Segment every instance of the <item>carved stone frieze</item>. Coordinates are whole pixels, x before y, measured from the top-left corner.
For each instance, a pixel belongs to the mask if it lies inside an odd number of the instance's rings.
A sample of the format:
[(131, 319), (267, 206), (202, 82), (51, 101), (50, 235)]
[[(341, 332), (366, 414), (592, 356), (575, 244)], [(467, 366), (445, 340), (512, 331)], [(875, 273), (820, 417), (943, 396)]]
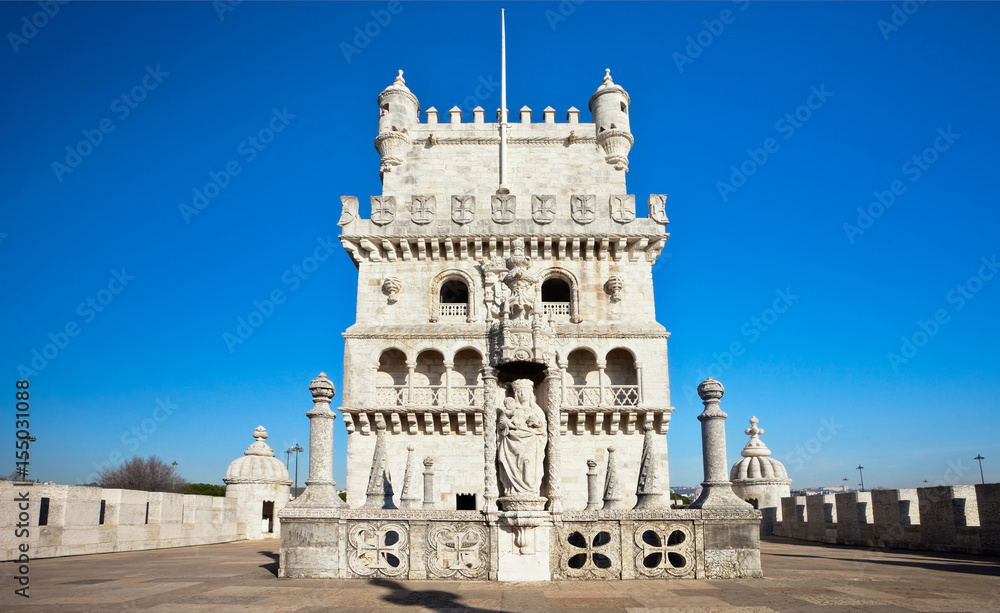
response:
[(354, 196), (341, 196), (342, 210), (338, 225), (342, 226), (346, 226), (356, 220), (359, 215), (359, 205), (358, 198)]
[(635, 197), (631, 194), (625, 195), (613, 195), (609, 196), (610, 216), (615, 222), (624, 224), (635, 220)]
[(511, 194), (494, 194), (491, 199), (492, 215), (492, 220), (497, 223), (501, 224), (505, 224), (513, 222), (516, 216), (516, 196)]
[(371, 221), (380, 226), (388, 224), (394, 220), (396, 212), (396, 201), (394, 196), (371, 196)]
[(637, 526), (634, 533), (634, 543), (636, 547), (635, 568), (640, 575), (648, 577), (684, 577), (694, 573), (696, 565), (696, 550), (693, 526), (686, 523), (642, 523)]
[(532, 220), (539, 224), (547, 224), (553, 222), (556, 216), (556, 199), (554, 195), (532, 195)]
[(489, 568), (489, 545), (487, 532), (483, 525), (451, 522), (447, 523), (433, 523), (428, 527), (426, 539), (425, 563), (428, 579), (486, 579)]
[(402, 522), (382, 522), (375, 521), (352, 523), (348, 525), (347, 536), (347, 566), (352, 576), (365, 578), (406, 576), (409, 568), (409, 536), (407, 527)]
[(583, 224), (588, 224), (592, 222), (596, 219), (596, 195), (578, 195), (572, 195), (570, 199), (572, 219), (578, 223)]
[(667, 197), (665, 194), (652, 194), (649, 196), (648, 203), (649, 219), (659, 224), (666, 225), (670, 223), (665, 212), (665, 205)]
[(565, 523), (557, 531), (557, 545), (553, 549), (554, 564), (553, 579), (619, 579), (622, 573), (621, 558), (620, 526), (613, 522), (598, 522), (594, 523)]
[(434, 220), (436, 209), (436, 197), (433, 195), (413, 195), (411, 198), (410, 208), (411, 220), (415, 223), (421, 225), (427, 224)]
[(461, 225), (469, 223), (474, 220), (475, 208), (475, 196), (469, 195), (453, 195), (451, 198), (451, 217), (454, 222)]

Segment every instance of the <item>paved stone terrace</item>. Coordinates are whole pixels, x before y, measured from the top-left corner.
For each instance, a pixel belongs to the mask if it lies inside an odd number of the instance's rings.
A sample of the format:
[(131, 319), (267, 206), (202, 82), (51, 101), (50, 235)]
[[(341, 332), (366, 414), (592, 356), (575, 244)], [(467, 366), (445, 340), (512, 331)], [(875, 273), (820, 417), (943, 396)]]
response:
[(13, 595), (12, 563), (1, 564), (0, 611), (36, 610), (62, 613), (112, 611), (204, 612), (433, 611), (511, 612), (570, 611), (638, 612), (643, 611), (732, 611), (749, 612), (790, 611), (1000, 611), (1000, 558), (898, 551), (883, 552), (773, 538), (762, 541), (762, 562), (767, 578), (758, 580), (706, 581), (557, 582), (546, 584), (491, 584), (470, 582), (307, 580), (279, 580), (275, 576), (277, 543), (243, 542), (143, 552), (114, 553), (34, 561), (31, 566), (30, 604)]

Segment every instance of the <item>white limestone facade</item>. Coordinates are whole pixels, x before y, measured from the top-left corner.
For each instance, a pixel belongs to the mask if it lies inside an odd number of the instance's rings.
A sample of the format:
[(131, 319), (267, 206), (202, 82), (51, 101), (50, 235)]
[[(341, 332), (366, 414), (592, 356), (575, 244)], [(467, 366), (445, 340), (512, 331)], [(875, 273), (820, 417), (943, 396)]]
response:
[[(628, 193), (625, 180), (632, 137), (628, 120), (629, 96), (608, 74), (589, 102), (593, 122), (580, 122), (579, 111), (571, 107), (562, 123), (550, 107), (539, 114), (523, 108), (509, 125), (504, 187), (499, 185), (500, 141), (497, 122), (486, 122), (482, 108), (465, 118), (454, 108), (443, 118), (432, 106), (421, 116), (418, 100), (400, 77), (379, 95), (378, 149), (383, 191), (371, 199), (370, 217), (364, 218), (356, 197), (342, 196), (341, 241), (358, 268), (356, 322), (344, 334), (346, 345), (342, 412), (348, 433), (347, 484), (349, 506), (360, 507), (364, 502), (378, 425), (386, 428), (388, 469), (398, 507), (408, 448), (434, 461), (434, 508), (486, 510), (484, 439), (492, 430), (484, 421), (484, 377), (498, 375), (501, 396), (514, 371), (534, 380), (540, 405), (558, 419), (562, 508), (583, 510), (587, 503), (587, 459), (596, 460), (603, 484), (609, 446), (614, 448), (626, 509), (634, 505), (645, 424), (657, 433), (661, 488), (669, 490), (666, 436), (671, 414), (667, 360), (668, 331), (656, 319), (651, 270), (667, 239), (664, 195), (649, 195), (649, 217), (635, 217), (635, 195)], [(501, 329), (513, 321), (511, 273), (526, 273), (520, 328)], [(554, 381), (538, 370), (517, 371), (516, 364), (542, 364), (559, 375)]]

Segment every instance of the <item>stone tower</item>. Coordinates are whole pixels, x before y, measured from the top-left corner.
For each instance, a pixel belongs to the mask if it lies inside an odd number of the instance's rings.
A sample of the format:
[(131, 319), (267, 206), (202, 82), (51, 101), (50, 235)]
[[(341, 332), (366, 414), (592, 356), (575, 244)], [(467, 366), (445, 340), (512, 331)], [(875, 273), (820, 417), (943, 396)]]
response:
[(790, 496), (790, 479), (783, 464), (771, 456), (771, 452), (759, 437), (765, 430), (758, 427), (759, 420), (754, 416), (750, 420), (751, 427), (744, 432), (751, 437), (741, 453), (742, 458), (731, 467), (730, 477), (734, 493), (741, 498), (749, 502), (762, 512), (761, 531), (762, 536), (773, 534), (774, 523), (782, 520), (781, 499)]
[(238, 499), (237, 518), (238, 532), (242, 538), (253, 539), (276, 538), (281, 534), (278, 513), (289, 503), (291, 482), (285, 465), (275, 455), (265, 441), (268, 435), (263, 426), (258, 426), (253, 433), (255, 441), (248, 447), (243, 456), (236, 459), (229, 466), (223, 481), (227, 484), (226, 497)]
[[(607, 466), (606, 448), (616, 447), (618, 478), (625, 484), (637, 481), (646, 425), (656, 434), (661, 491), (670, 491), (665, 439), (671, 415), (667, 363), (667, 330), (656, 321), (651, 269), (667, 240), (664, 194), (649, 196), (649, 217), (636, 218), (634, 195), (628, 193), (625, 180), (633, 138), (629, 125), (629, 94), (607, 72), (588, 103), (594, 123), (580, 123), (580, 111), (571, 107), (560, 124), (552, 107), (543, 110), (540, 119), (526, 106), (508, 127), (505, 188), (500, 189), (498, 124), (486, 122), (482, 107), (466, 119), (456, 106), (444, 118), (431, 106), (421, 123), (419, 103), (401, 74), (378, 97), (379, 121), (375, 146), (380, 158), (383, 193), (371, 197), (370, 218), (362, 218), (357, 197), (342, 196), (341, 241), (358, 268), (356, 323), (347, 330), (342, 414), (348, 434), (348, 505), (363, 506), (378, 428), (384, 427), (388, 474), (403, 476), (409, 445), (419, 457), (432, 457), (436, 474), (434, 508), (494, 510), (505, 493), (496, 476), (496, 409), (514, 394), (512, 382), (527, 378), (546, 419), (545, 477), (540, 492), (549, 511), (582, 510), (588, 504), (587, 460)], [(637, 501), (632, 487), (627, 487), (623, 506), (630, 509)], [(393, 484), (397, 507), (403, 483)]]

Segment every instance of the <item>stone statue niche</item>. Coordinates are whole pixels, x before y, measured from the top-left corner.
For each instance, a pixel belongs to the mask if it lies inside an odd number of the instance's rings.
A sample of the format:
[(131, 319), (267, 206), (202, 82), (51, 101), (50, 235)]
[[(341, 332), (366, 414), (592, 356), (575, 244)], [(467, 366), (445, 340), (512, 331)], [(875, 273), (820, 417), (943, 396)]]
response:
[(533, 382), (529, 379), (517, 379), (510, 385), (514, 396), (504, 398), (502, 407), (497, 408), (497, 468), (503, 495), (497, 500), (503, 510), (504, 521), (513, 528), (515, 544), (523, 554), (528, 552), (528, 535), (532, 529), (542, 524), (548, 515), (543, 509), (548, 499), (540, 495), (544, 471), (547, 436), (547, 424), (546, 415), (536, 401)]

